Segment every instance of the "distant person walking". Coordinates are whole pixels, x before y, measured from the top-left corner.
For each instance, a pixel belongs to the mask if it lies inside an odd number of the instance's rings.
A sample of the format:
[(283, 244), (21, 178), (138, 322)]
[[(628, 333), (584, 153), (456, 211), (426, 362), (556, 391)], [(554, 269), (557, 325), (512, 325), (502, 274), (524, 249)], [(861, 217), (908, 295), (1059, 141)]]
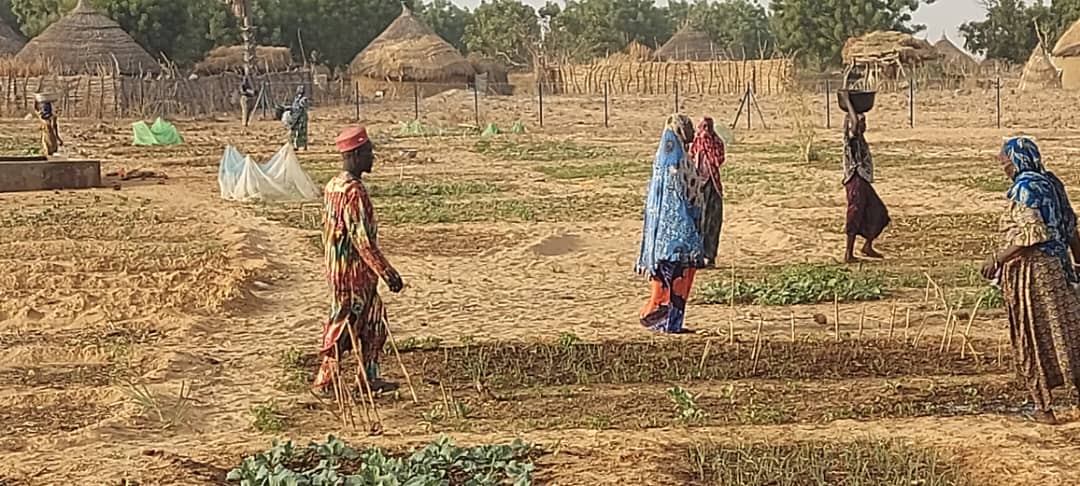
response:
[(307, 149), (308, 141), (308, 108), (310, 104), (310, 100), (306, 95), (306, 88), (302, 85), (297, 88), (295, 96), (291, 104), (285, 108), (282, 119), (283, 122), (290, 133), (290, 140), (295, 150)]
[(874, 177), (873, 161), (868, 144), (865, 138), (866, 118), (864, 114), (856, 114), (852, 108), (845, 118), (843, 167), (844, 173), (843, 183), (847, 198), (846, 233), (847, 239), (844, 263), (851, 263), (856, 261), (853, 251), (856, 237), (861, 236), (866, 241), (860, 253), (871, 258), (882, 258), (881, 254), (876, 251), (873, 244), (891, 220), (887, 209), (873, 187)]
[(1005, 142), (1000, 156), (1003, 170), (1013, 183), (1007, 193), (1008, 203), (1002, 222), (1005, 249), (992, 256), (982, 268), (985, 278), (999, 280), (1008, 312), (1014, 365), (1020, 381), (1026, 386), (1035, 406), (1035, 419), (1052, 424), (1056, 420), (1052, 408), (1052, 389), (1068, 385), (1080, 394), (1080, 301), (1076, 289), (1079, 282), (1073, 260), (1080, 261), (1080, 241), (1077, 234), (1077, 219), (1061, 180), (1043, 166), (1039, 149), (1034, 140), (1018, 136)]
[(242, 125), (245, 134), (250, 122), (250, 118), (254, 107), (256, 94), (252, 86), (250, 78), (245, 75), (240, 86), (240, 103), (242, 111)]
[(700, 228), (706, 267), (715, 267), (723, 219), (723, 189), (721, 179), (721, 169), (725, 161), (725, 149), (724, 142), (715, 131), (713, 118), (705, 117), (698, 126), (696, 134), (689, 150), (689, 156), (702, 180), (702, 212)]
[(313, 386), (317, 391), (329, 385), (338, 369), (338, 357), (353, 350), (353, 338), (361, 345), (359, 358), (363, 362), (366, 378), (373, 391), (392, 391), (397, 385), (382, 380), (379, 373), (378, 362), (387, 338), (387, 323), (386, 312), (378, 292), (379, 279), (384, 280), (391, 291), (397, 293), (403, 289), (402, 278), (383, 255), (376, 244), (377, 232), (373, 207), (362, 181), (363, 174), (371, 172), (374, 161), (374, 147), (364, 127), (353, 127), (343, 131), (336, 139), (336, 147), (343, 155), (343, 171), (327, 183), (324, 191), (325, 205), (323, 240), (327, 278), (333, 293), (331, 311), (323, 332), (320, 350), (322, 362)]
[(651, 295), (640, 313), (640, 321), (643, 326), (656, 331), (668, 333), (680, 333), (693, 332), (683, 327), (686, 305), (696, 270), (704, 266), (705, 260), (699, 228), (702, 211), (701, 189), (703, 181), (687, 156), (687, 151), (694, 136), (694, 128), (688, 117), (677, 114), (668, 119), (655, 158), (645, 206), (642, 239), (636, 271), (649, 277), (651, 282)]

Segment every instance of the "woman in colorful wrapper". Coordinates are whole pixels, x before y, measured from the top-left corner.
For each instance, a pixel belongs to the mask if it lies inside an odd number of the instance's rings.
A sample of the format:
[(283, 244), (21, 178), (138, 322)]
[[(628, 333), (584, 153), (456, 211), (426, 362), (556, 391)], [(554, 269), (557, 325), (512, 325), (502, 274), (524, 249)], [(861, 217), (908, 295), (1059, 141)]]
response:
[(868, 144), (865, 138), (866, 124), (865, 115), (850, 109), (845, 119), (843, 166), (844, 174), (843, 182), (847, 198), (847, 210), (845, 230), (847, 238), (844, 262), (851, 263), (856, 261), (853, 251), (856, 237), (861, 236), (866, 241), (860, 252), (869, 258), (883, 258), (874, 248), (873, 244), (891, 220), (887, 209), (873, 187), (874, 177), (873, 161)]
[(1035, 406), (1035, 419), (1048, 423), (1056, 422), (1052, 407), (1052, 389), (1070, 385), (1075, 393), (1080, 393), (1080, 299), (1076, 290), (1079, 280), (1072, 259), (1080, 260), (1080, 241), (1077, 234), (1077, 219), (1061, 181), (1043, 166), (1039, 149), (1032, 138), (1016, 137), (1005, 142), (1000, 158), (1003, 170), (1013, 183), (1007, 193), (1008, 202), (1002, 221), (1005, 249), (989, 258), (983, 269), (984, 277), (998, 281), (1003, 293), (1009, 318), (1011, 341), (1018, 378), (1026, 387)]
[(723, 189), (721, 179), (721, 168), (725, 162), (725, 149), (724, 142), (715, 131), (713, 118), (705, 117), (699, 125), (689, 152), (690, 158), (703, 181), (702, 194), (703, 202), (700, 228), (703, 244), (703, 249), (707, 267), (715, 267), (723, 219)]
[(58, 130), (57, 116), (53, 110), (52, 99), (45, 95), (35, 95), (35, 109), (41, 125), (41, 136), (43, 155), (50, 156), (56, 154), (63, 143), (59, 135)]
[(686, 303), (696, 270), (704, 266), (705, 260), (699, 228), (702, 212), (701, 188), (704, 182), (687, 156), (687, 150), (694, 137), (693, 125), (686, 116), (676, 114), (669, 118), (656, 153), (645, 207), (642, 242), (635, 271), (650, 277), (652, 294), (640, 313), (640, 321), (643, 326), (656, 331), (668, 333), (686, 333), (691, 331), (683, 327)]

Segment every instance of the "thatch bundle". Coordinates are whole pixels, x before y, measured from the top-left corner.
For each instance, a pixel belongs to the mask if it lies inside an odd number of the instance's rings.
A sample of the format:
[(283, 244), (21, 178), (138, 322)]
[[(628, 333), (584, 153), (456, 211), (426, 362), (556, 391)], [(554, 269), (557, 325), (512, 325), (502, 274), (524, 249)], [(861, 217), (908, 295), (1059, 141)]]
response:
[(30, 40), (16, 56), (17, 60), (24, 62), (48, 60), (59, 67), (63, 74), (95, 73), (103, 69), (111, 72), (118, 69), (121, 74), (157, 73), (162, 70), (157, 61), (139, 45), (114, 21), (94, 10), (83, 0), (79, 0), (75, 8), (66, 15), (49, 26), (38, 36)]
[(1028, 60), (1023, 69), (1020, 81), (1020, 88), (1022, 91), (1033, 90), (1054, 89), (1061, 88), (1061, 72), (1052, 62), (1048, 53), (1041, 42), (1040, 42), (1032, 52)]
[(429, 27), (413, 16), (408, 8), (403, 8), (401, 15), (396, 19), (362, 51), (355, 57), (350, 66), (351, 73), (377, 79), (383, 79), (395, 81), (446, 81), (470, 79), (476, 74), (473, 66), (450, 44), (439, 36)]
[(905, 33), (889, 31), (876, 31), (857, 37), (848, 38), (842, 50), (842, 59), (847, 64), (865, 64), (918, 65), (941, 57), (928, 42)]
[(939, 61), (944, 65), (951, 68), (960, 70), (965, 73), (972, 73), (978, 70), (979, 66), (978, 62), (967, 53), (951, 42), (944, 34), (941, 39), (933, 45), (933, 50), (938, 53), (940, 57)]
[[(217, 47), (210, 51), (206, 58), (195, 65), (194, 71), (201, 75), (210, 75), (228, 72), (243, 72), (244, 64), (244, 45)], [(256, 58), (253, 68), (260, 73), (265, 73), (286, 71), (295, 65), (289, 48), (277, 46), (256, 46)]]
[(717, 51), (708, 35), (687, 24), (653, 54), (653, 59), (657, 61), (709, 61), (723, 58), (722, 53)]
[(653, 57), (653, 51), (648, 47), (635, 41), (631, 41), (626, 48), (621, 51), (611, 54), (602, 60), (603, 63), (614, 65), (629, 63), (637, 63), (650, 61)]
[(19, 52), (26, 44), (26, 40), (21, 34), (0, 19), (0, 56), (12, 56)]

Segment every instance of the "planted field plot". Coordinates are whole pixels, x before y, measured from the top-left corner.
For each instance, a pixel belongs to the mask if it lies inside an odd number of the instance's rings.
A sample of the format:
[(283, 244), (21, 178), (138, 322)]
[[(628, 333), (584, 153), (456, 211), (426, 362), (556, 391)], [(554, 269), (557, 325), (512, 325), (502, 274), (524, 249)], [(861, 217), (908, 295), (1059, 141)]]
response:
[[(632, 270), (639, 249), (643, 196), (667, 101), (616, 99), (615, 129), (579, 125), (571, 115), (591, 111), (555, 97), (544, 129), (532, 124), (529, 98), (490, 101), (485, 116), (506, 126), (524, 119), (527, 132), (483, 137), (461, 126), (456, 104), (426, 105), (424, 122), (404, 125), (391, 105), (364, 107), (379, 158), (366, 183), (378, 216), (379, 246), (407, 282), (403, 294), (383, 293), (395, 341), (383, 353), (382, 372), (402, 388), (374, 399), (351, 389), (340, 402), (307, 391), (319, 363), (315, 348), (329, 306), (320, 237), (322, 203), (223, 203), (218, 197), (217, 164), (226, 143), (263, 161), (284, 143), (278, 122), (260, 122), (249, 137), (225, 120), (174, 120), (187, 144), (142, 150), (131, 146), (129, 123), (66, 123), (71, 153), (102, 159), (105, 172), (139, 168), (166, 173), (166, 180), (109, 181), (101, 190), (0, 195), (0, 484), (269, 484), (268, 476), (301, 484), (368, 484), (375, 475), (420, 483), (478, 484), (923, 485), (1071, 485), (1080, 482), (1079, 428), (1068, 392), (1055, 396), (1061, 426), (1037, 425), (1022, 386), (1017, 384), (1001, 295), (980, 277), (978, 268), (999, 242), (997, 227), (1006, 185), (993, 159), (1006, 132), (941, 124), (916, 130), (872, 127), (868, 136), (876, 159), (876, 188), (889, 207), (893, 221), (877, 246), (887, 259), (842, 266), (844, 195), (840, 182), (838, 130), (816, 129), (812, 148), (778, 101), (763, 104), (780, 129), (736, 133), (725, 168), (725, 217), (718, 268), (698, 273), (686, 318), (695, 335), (657, 336), (640, 327), (637, 316), (649, 288)], [(315, 108), (310, 151), (299, 153), (303, 166), (320, 185), (336, 175), (338, 160), (329, 143), (351, 113)], [(1035, 129), (1050, 167), (1075, 191), (1080, 179), (1072, 160), (1080, 151), (1080, 135)], [(35, 125), (10, 119), (0, 148), (15, 155), (35, 146)], [(885, 97), (879, 117), (890, 127), (907, 112)], [(734, 106), (694, 105), (693, 115), (733, 116)], [(947, 99), (927, 120), (951, 120), (956, 101)]]

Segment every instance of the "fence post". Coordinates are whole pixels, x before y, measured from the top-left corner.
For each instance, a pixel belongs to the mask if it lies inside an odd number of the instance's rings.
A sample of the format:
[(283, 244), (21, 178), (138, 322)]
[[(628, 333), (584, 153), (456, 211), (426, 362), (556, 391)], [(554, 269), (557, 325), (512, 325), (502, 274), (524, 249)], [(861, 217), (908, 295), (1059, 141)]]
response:
[(996, 80), (996, 124), (998, 129), (1002, 128), (1001, 127), (1001, 79), (999, 75)]
[(746, 102), (747, 122), (747, 129), (752, 131), (752, 109), (751, 104), (752, 100), (751, 93), (751, 89), (752, 85), (748, 81), (746, 88), (745, 98)]
[(473, 89), (474, 93), (474, 115), (475, 123), (478, 129), (480, 127), (479, 110), (478, 84), (474, 77)]
[(418, 121), (420, 120), (419, 115), (419, 92), (418, 83), (414, 81), (414, 120)]
[(680, 107), (680, 102), (679, 95), (680, 97), (679, 89), (679, 85), (677, 80), (673, 82), (674, 102), (674, 107), (675, 109), (673, 113), (679, 113)]
[(361, 102), (360, 99), (359, 82), (354, 82), (354, 92), (355, 114), (355, 121), (360, 121), (360, 106)]
[(605, 82), (604, 87), (603, 95), (604, 109), (604, 127), (607, 128), (609, 127), (609, 82)]
[(825, 83), (825, 98), (826, 120), (826, 128), (831, 130), (831, 80), (826, 78)]
[(914, 115), (915, 109), (914, 105), (915, 101), (915, 82), (914, 78), (909, 78), (909, 127), (914, 129)]
[(538, 103), (539, 101), (538, 119), (540, 128), (543, 128), (544, 120), (544, 114), (543, 116), (544, 108), (543, 97), (544, 93), (542, 80), (538, 80), (538, 85), (537, 83), (538, 91)]

